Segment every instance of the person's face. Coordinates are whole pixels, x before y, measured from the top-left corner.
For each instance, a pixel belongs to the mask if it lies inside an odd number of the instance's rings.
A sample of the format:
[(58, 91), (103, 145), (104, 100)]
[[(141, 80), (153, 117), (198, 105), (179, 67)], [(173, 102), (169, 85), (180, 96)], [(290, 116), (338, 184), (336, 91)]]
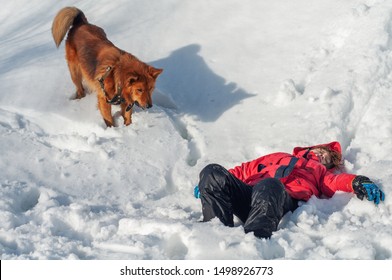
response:
[(331, 156), (329, 152), (321, 148), (315, 148), (311, 150), (318, 158), (320, 162), (321, 163), (326, 166), (329, 166), (331, 163)]

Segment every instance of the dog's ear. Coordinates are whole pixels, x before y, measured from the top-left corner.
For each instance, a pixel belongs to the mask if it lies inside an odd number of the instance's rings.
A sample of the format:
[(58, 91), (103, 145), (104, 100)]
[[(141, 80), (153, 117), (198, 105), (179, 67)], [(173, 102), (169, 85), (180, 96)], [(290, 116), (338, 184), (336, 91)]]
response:
[(128, 80), (131, 85), (136, 82), (139, 78), (138, 76), (134, 75), (131, 76), (130, 77), (129, 75)]
[(163, 72), (163, 69), (160, 69), (149, 66), (148, 68), (148, 72), (151, 76), (152, 77), (155, 79)]

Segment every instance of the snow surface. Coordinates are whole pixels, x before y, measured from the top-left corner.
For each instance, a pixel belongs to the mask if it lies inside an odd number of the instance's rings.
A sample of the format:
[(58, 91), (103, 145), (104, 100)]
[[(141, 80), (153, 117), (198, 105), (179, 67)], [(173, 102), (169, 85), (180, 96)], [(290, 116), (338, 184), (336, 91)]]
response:
[[(151, 0), (81, 1), (1, 0), (0, 21), (0, 259), (392, 259), (392, 174), (392, 2), (384, 0), (345, 0), (215, 1)], [(267, 241), (244, 233), (240, 222), (233, 228), (224, 227), (216, 220), (201, 224), (201, 204), (193, 196), (193, 186), (198, 183), (198, 173), (207, 163), (219, 163), (228, 168), (268, 153), (280, 151), (291, 152), (293, 147), (335, 141), (340, 141), (344, 151), (346, 172), (365, 175), (373, 179), (386, 192), (386, 201), (377, 207), (371, 202), (358, 200), (353, 194), (339, 193), (329, 200), (313, 198), (283, 218), (278, 231)], [(89, 21), (104, 28), (112, 42), (146, 62), (164, 69), (154, 94), (154, 107), (147, 111), (135, 110), (132, 126), (124, 127), (117, 113), (118, 128), (106, 128), (96, 107), (96, 98), (94, 93), (79, 101), (72, 100), (74, 90), (64, 57), (64, 43), (56, 50), (50, 30), (54, 16), (62, 7), (74, 5), (84, 11)]]

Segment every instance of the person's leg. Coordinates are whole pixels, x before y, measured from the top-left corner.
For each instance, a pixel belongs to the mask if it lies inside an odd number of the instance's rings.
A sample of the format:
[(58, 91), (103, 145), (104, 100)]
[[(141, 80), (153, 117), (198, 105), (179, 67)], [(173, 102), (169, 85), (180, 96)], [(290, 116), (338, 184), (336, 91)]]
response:
[(254, 235), (261, 238), (269, 238), (277, 228), (280, 221), (285, 214), (290, 211), (294, 211), (298, 206), (297, 201), (289, 196), (284, 186), (278, 179), (273, 178), (269, 178), (261, 181), (253, 187), (251, 203), (251, 209), (248, 217), (244, 226), (245, 233), (254, 232)]
[(228, 226), (234, 226), (233, 215), (236, 215), (241, 221), (245, 222), (248, 216), (250, 209), (252, 191), (252, 187), (244, 183), (226, 170), (225, 168), (217, 164), (209, 164), (201, 171), (199, 184), (200, 196), (202, 205), (203, 221), (208, 221), (216, 217), (218, 217), (222, 223)]

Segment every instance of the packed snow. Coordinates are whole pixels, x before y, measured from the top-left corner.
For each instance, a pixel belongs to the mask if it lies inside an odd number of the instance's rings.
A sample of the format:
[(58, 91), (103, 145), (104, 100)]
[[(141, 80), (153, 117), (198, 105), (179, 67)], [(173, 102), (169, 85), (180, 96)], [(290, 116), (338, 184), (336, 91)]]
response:
[[(251, 0), (201, 1), (166, 0), (66, 1), (15, 0), (1, 2), (0, 20), (0, 259), (186, 259), (392, 259), (392, 68), (392, 2), (387, 0), (255, 1)], [(239, 220), (234, 228), (225, 227), (217, 219), (202, 224), (201, 203), (192, 196), (201, 168), (210, 163), (218, 163), (228, 168), (271, 152), (291, 152), (294, 147), (324, 143), (337, 140), (344, 150), (346, 172), (364, 175), (374, 180), (386, 194), (386, 200), (378, 206), (368, 201), (361, 201), (352, 194), (340, 192), (330, 199), (311, 198), (294, 212), (286, 215), (270, 240), (258, 239), (251, 234), (245, 234)], [(103, 28), (113, 43), (155, 67), (163, 68), (153, 97), (154, 107), (144, 111), (135, 108), (132, 125), (123, 127), (121, 116), (116, 112), (117, 127), (107, 129), (98, 111), (94, 91), (82, 100), (73, 100), (75, 89), (70, 77), (65, 59), (64, 43), (57, 49), (50, 33), (53, 17), (63, 6), (76, 6), (83, 11), (90, 22)]]

